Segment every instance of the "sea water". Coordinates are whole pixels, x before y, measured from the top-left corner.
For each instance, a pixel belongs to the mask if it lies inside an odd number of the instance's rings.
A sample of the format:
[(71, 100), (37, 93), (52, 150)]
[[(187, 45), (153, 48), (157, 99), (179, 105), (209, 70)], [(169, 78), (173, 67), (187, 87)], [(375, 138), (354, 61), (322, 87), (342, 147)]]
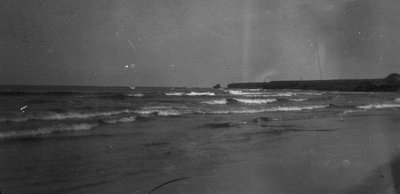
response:
[[(346, 115), (361, 112), (369, 114), (375, 114), (381, 111), (400, 111), (400, 93), (316, 91), (289, 90), (182, 88), (137, 87), (133, 89), (126, 87), (14, 86), (0, 86), (0, 157), (0, 188), (21, 192), (38, 192), (79, 191), (94, 187), (106, 187), (114, 181), (120, 183), (122, 188), (113, 186), (111, 191), (126, 191), (123, 185), (139, 186), (146, 178), (168, 176), (168, 173), (183, 174), (185, 168), (196, 166), (208, 166), (225, 160), (221, 153), (248, 149), (241, 147), (235, 147), (236, 143), (246, 140), (248, 136), (234, 136), (238, 130), (247, 131), (262, 127), (272, 133), (301, 130), (292, 128), (287, 123), (294, 120), (301, 120), (325, 118), (341, 118)], [(137, 184), (124, 182), (127, 176)], [(267, 123), (278, 122), (276, 126), (270, 125), (266, 128)], [(229, 149), (223, 145), (233, 146)], [(266, 141), (277, 141), (273, 138)], [(327, 127), (326, 131), (334, 130)]]

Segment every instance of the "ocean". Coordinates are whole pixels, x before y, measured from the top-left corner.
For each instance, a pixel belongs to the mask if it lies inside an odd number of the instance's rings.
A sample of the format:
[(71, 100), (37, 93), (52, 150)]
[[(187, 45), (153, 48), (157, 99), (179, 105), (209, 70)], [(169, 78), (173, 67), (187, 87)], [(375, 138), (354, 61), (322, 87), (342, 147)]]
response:
[[(394, 147), (368, 142), (377, 137), (357, 134), (353, 130), (364, 130), (373, 135), (377, 129), (388, 130), (384, 136), (398, 135), (393, 130), (397, 128), (400, 109), (400, 93), (281, 90), (188, 88), (130, 87), (24, 86), (0, 86), (0, 190), (4, 193), (200, 193), (260, 193), (271, 192), (292, 193), (296, 191), (306, 192), (343, 191), (361, 185), (369, 171), (373, 171), (375, 167), (393, 161), (391, 155), (381, 150), (397, 150), (397, 140)], [(349, 171), (357, 174), (334, 179), (335, 185), (318, 180), (343, 169), (337, 169), (334, 165), (351, 167), (351, 158), (363, 148), (345, 147), (345, 142), (361, 142), (368, 148), (379, 148), (377, 154), (386, 153), (385, 160), (371, 156), (366, 158), (373, 160)], [(317, 158), (312, 161), (312, 157), (325, 156), (324, 160)], [(298, 164), (296, 160), (301, 163), (306, 160), (311, 164)], [(314, 177), (313, 181), (304, 184), (310, 177)], [(331, 160), (332, 166), (323, 163)], [(335, 137), (341, 137), (336, 141), (331, 140)], [(289, 172), (302, 172), (294, 175)], [(289, 182), (291, 186), (282, 187)], [(260, 174), (263, 170), (269, 173)], [(336, 142), (342, 142), (339, 147)]]

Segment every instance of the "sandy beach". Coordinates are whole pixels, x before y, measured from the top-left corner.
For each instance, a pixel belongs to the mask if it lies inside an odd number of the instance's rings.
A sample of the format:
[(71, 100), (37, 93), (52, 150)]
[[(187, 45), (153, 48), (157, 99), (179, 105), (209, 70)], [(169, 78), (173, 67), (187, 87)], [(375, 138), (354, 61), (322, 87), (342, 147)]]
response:
[[(96, 129), (97, 137), (85, 138), (85, 132), (80, 132), (79, 137), (39, 138), (14, 141), (2, 141), (0, 148), (0, 170), (1, 192), (6, 193), (228, 193), (396, 193), (400, 178), (399, 162), (400, 134), (398, 130), (400, 113), (395, 111), (356, 112), (354, 113), (331, 117), (281, 121), (266, 121), (262, 119), (254, 120), (254, 115), (241, 116), (243, 123), (237, 123), (237, 119), (224, 116), (214, 117), (208, 126), (196, 126), (196, 116), (180, 118), (181, 125), (176, 126), (176, 119), (171, 118), (148, 122), (146, 121), (130, 123), (131, 127), (142, 128), (146, 125), (152, 125), (153, 131), (137, 130), (129, 130), (122, 124)], [(165, 128), (172, 129), (166, 133)]]

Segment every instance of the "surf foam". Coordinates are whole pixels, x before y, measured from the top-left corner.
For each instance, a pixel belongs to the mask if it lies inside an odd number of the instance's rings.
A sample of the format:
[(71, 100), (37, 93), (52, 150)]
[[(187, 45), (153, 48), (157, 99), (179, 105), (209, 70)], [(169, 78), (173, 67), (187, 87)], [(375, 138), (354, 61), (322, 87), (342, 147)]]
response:
[(289, 100), (299, 102), (304, 101), (308, 99), (291, 99)]
[(170, 96), (215, 96), (216, 94), (212, 92), (191, 92), (187, 93), (181, 92), (172, 92), (168, 93), (164, 93), (165, 95)]
[(216, 100), (206, 101), (200, 102), (204, 104), (217, 105), (227, 104), (227, 100), (225, 99), (219, 99), (221, 100)]
[(278, 101), (275, 99), (248, 99), (234, 98), (234, 100), (235, 100), (242, 103), (251, 104), (264, 104)]
[(103, 120), (104, 123), (109, 124), (124, 123), (128, 122), (132, 122), (136, 120), (136, 117), (134, 116), (129, 116), (131, 117), (126, 117), (115, 119), (107, 119)]
[(362, 109), (378, 109), (393, 108), (400, 108), (400, 104), (371, 104), (367, 105), (357, 106), (357, 108)]
[(124, 113), (128, 113), (132, 111), (128, 110), (121, 110), (123, 111), (118, 111), (98, 112), (85, 113), (77, 112), (57, 113), (52, 112), (44, 113), (43, 113), (39, 115), (29, 115), (24, 117), (18, 118), (0, 118), (0, 122), (26, 122), (30, 120), (57, 120), (78, 119), (84, 119), (103, 116), (109, 116), (116, 115)]
[(178, 116), (183, 114), (184, 113), (182, 110), (182, 112), (167, 106), (151, 106), (149, 107), (144, 107), (140, 110), (133, 111), (135, 112), (134, 113), (142, 115), (150, 115), (167, 116)]
[(281, 106), (263, 109), (247, 109), (235, 110), (231, 110), (213, 111), (208, 114), (248, 114), (253, 113), (272, 112), (278, 112), (283, 111), (281, 112), (288, 111), (297, 111), (308, 110), (319, 109), (328, 107), (328, 105), (318, 105), (314, 106), (310, 106), (298, 107), (291, 106), (293, 107), (281, 107)]

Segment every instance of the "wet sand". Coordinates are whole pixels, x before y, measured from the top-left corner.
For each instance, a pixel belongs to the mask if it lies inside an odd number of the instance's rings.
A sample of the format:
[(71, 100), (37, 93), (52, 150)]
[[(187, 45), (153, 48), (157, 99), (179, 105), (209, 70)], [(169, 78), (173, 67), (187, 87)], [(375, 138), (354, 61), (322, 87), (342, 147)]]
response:
[[(349, 113), (341, 117), (315, 118), (302, 120), (242, 122), (217, 125), (197, 126), (198, 122), (192, 117), (138, 122), (97, 129), (95, 136), (92, 131), (89, 138), (81, 131), (78, 137), (40, 138), (0, 142), (0, 186), (2, 193), (150, 193), (216, 193), (399, 193), (400, 175), (400, 113), (392, 111)], [(207, 123), (225, 123), (227, 118), (215, 118)], [(147, 130), (150, 124), (153, 130)]]

